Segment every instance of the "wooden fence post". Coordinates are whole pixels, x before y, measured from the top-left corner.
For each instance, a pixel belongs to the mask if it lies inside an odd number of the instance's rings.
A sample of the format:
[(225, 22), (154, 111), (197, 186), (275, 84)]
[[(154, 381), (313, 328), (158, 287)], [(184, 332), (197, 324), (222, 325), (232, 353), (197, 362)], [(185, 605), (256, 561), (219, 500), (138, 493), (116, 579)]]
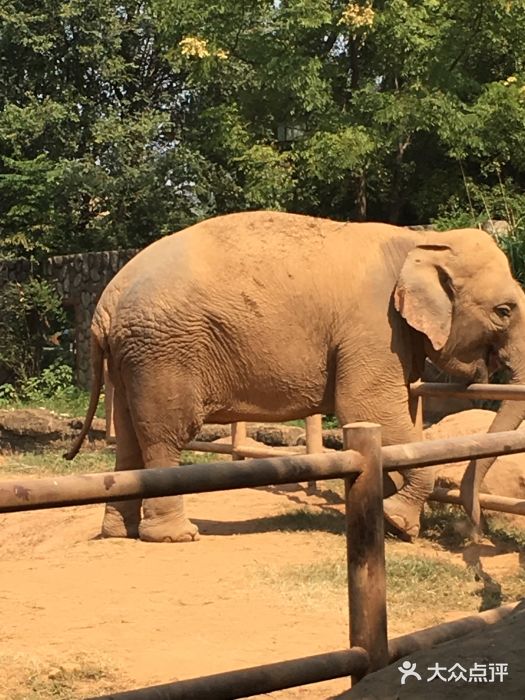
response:
[(243, 460), (246, 458), (244, 456), (240, 455), (236, 452), (236, 448), (246, 443), (247, 432), (246, 423), (244, 422), (237, 422), (231, 424), (232, 450), (232, 460)]
[(116, 435), (114, 424), (114, 387), (109, 376), (106, 360), (104, 363), (104, 401), (105, 411), (106, 433), (106, 443), (114, 443)]
[(383, 501), (383, 479), (380, 425), (361, 421), (343, 426), (343, 439), (344, 449), (354, 449), (364, 456), (363, 472), (356, 478), (345, 478), (346, 523), (350, 631), (350, 647), (363, 647), (369, 654), (371, 671), (381, 668), (388, 664), (387, 618)]
[[(305, 425), (306, 431), (306, 452), (309, 454), (323, 453), (322, 415), (318, 414), (306, 417)], [(308, 481), (308, 491), (316, 491), (317, 487), (317, 481)]]

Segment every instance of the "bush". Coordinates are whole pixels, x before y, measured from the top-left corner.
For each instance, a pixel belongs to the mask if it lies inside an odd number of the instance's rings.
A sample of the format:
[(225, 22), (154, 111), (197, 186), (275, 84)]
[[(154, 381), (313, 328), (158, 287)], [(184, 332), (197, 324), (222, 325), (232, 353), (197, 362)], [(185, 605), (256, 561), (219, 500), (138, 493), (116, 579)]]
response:
[(432, 222), (438, 230), (447, 230), (457, 228), (478, 227), (484, 222), (490, 220), (506, 220), (510, 227), (510, 232), (505, 235), (495, 235), (495, 240), (508, 257), (514, 275), (521, 285), (525, 287), (525, 195), (517, 189), (510, 179), (504, 182), (500, 180), (497, 184), (492, 186), (484, 185), (470, 181), (465, 181), (465, 199), (455, 195), (440, 209), (439, 216)]
[(0, 384), (0, 406), (12, 404), (45, 402), (46, 399), (60, 399), (69, 393), (73, 393), (77, 391), (73, 384), (73, 371), (71, 366), (55, 363), (45, 369), (37, 376), (29, 377), (15, 385), (11, 383)]
[[(7, 407), (13, 408), (25, 406), (46, 408), (59, 413), (75, 416), (85, 415), (89, 399), (89, 394), (73, 385), (73, 369), (69, 366), (57, 361), (44, 370), (38, 375), (19, 382), (17, 386), (7, 383), (0, 386), (0, 408)], [(104, 403), (101, 399), (97, 411), (97, 416), (104, 417)]]
[(69, 366), (56, 363), (42, 371), (39, 375), (29, 378), (20, 384), (17, 389), (13, 388), (19, 401), (26, 402), (34, 402), (40, 399), (52, 398), (62, 394), (66, 393), (73, 388), (73, 369)]
[(514, 275), (523, 287), (525, 287), (525, 228), (519, 229), (513, 229), (512, 234), (505, 236), (498, 236), (496, 239), (499, 245), (506, 254), (509, 260)]
[(17, 387), (41, 373), (44, 348), (48, 345), (50, 335), (62, 329), (65, 323), (65, 314), (54, 288), (45, 281), (33, 278), (23, 283), (9, 282), (0, 289), (0, 374)]

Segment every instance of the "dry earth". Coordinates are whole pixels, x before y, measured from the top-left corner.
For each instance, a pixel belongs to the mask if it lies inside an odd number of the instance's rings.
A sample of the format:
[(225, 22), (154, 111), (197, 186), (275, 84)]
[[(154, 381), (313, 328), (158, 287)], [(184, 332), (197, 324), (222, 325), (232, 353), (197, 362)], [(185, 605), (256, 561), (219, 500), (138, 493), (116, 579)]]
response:
[[(316, 531), (282, 531), (282, 513), (305, 506), (319, 510), (326, 507), (326, 499), (308, 495), (298, 486), (289, 489), (257, 489), (192, 496), (187, 499), (188, 510), (201, 529), (201, 541), (187, 545), (153, 544), (130, 540), (98, 540), (102, 506), (41, 511), (0, 516), (0, 614), (1, 626), (0, 669), (0, 696), (1, 700), (86, 697), (109, 689), (120, 690), (340, 649), (347, 644), (346, 592), (344, 588), (325, 590), (313, 578), (293, 587), (287, 584), (289, 568), (309, 566), (332, 557), (341, 559), (345, 538), (319, 527)], [(481, 598), (473, 596), (468, 604), (456, 609), (453, 590), (444, 612), (429, 599), (428, 604), (395, 612), (390, 619), (390, 637), (477, 611)], [(489, 543), (469, 553), (470, 558), (480, 555), (483, 567), (502, 577), (520, 572), (519, 552), (499, 549)], [(388, 543), (389, 551), (416, 554), (466, 565), (463, 552), (450, 553), (432, 542), (421, 540), (416, 544)], [(272, 694), (277, 698), (327, 698), (347, 689), (345, 679)]]

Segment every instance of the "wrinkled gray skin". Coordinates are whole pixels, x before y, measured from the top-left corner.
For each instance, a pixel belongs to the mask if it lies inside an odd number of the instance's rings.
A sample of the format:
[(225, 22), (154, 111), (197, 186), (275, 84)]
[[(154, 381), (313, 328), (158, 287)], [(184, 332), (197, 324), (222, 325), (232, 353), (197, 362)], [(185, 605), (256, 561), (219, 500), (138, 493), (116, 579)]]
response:
[[(83, 431), (68, 456), (75, 456), (91, 422), (99, 398), (104, 355), (115, 387), (116, 470), (177, 465), (182, 447), (195, 436), (203, 422), (290, 420), (316, 413), (335, 413), (341, 423), (367, 419), (381, 424), (384, 445), (420, 439), (407, 387), (421, 376), (426, 355), (442, 370), (463, 380), (485, 382), (492, 368), (503, 362), (511, 368), (514, 382), (524, 382), (525, 297), (512, 277), (507, 260), (488, 234), (475, 230), (418, 233), (388, 225), (368, 223), (346, 224), (284, 213), (254, 212), (217, 217), (155, 242), (130, 261), (107, 286), (97, 306), (92, 323), (93, 381), (91, 401)], [(188, 541), (197, 538), (197, 529), (185, 516), (182, 496), (108, 504), (101, 532), (106, 536), (129, 536), (151, 541)], [(405, 470), (403, 488), (384, 501), (385, 517), (405, 537), (417, 536), (421, 507), (432, 489), (434, 469)], [(479, 520), (477, 489), (489, 462), (470, 470), (462, 492), (475, 520)], [(515, 429), (522, 419), (524, 403), (503, 403), (491, 430)]]

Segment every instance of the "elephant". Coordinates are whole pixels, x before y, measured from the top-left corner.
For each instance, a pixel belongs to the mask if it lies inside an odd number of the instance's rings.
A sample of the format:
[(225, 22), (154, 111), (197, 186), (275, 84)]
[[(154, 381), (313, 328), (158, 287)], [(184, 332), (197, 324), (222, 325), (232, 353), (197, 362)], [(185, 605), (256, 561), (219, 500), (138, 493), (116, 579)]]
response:
[[(508, 366), (512, 383), (525, 381), (525, 296), (513, 277), (506, 256), (487, 233), (477, 229), (423, 232), (386, 224), (342, 222), (283, 212), (254, 211), (217, 216), (157, 240), (132, 258), (106, 286), (95, 309), (91, 326), (92, 388), (85, 423), (66, 459), (76, 456), (93, 418), (102, 387), (104, 358), (115, 389), (116, 470), (173, 466), (179, 463), (181, 450), (197, 433), (204, 422), (287, 421), (318, 413), (335, 414), (341, 424), (364, 420), (380, 423), (384, 446), (422, 439), (409, 386), (421, 377), (426, 357), (441, 369), (465, 382), (486, 382), (498, 367)], [(101, 536), (132, 537), (148, 541), (182, 542), (198, 539), (198, 528), (186, 517), (182, 496), (106, 503)], [(422, 506), (434, 487), (434, 467), (405, 470), (400, 488), (384, 500), (385, 519), (401, 537), (410, 540), (418, 536)], [(476, 490), (491, 460), (472, 465), (462, 487), (473, 518), (480, 517)], [(491, 430), (514, 430), (525, 413), (524, 402), (503, 402)]]

